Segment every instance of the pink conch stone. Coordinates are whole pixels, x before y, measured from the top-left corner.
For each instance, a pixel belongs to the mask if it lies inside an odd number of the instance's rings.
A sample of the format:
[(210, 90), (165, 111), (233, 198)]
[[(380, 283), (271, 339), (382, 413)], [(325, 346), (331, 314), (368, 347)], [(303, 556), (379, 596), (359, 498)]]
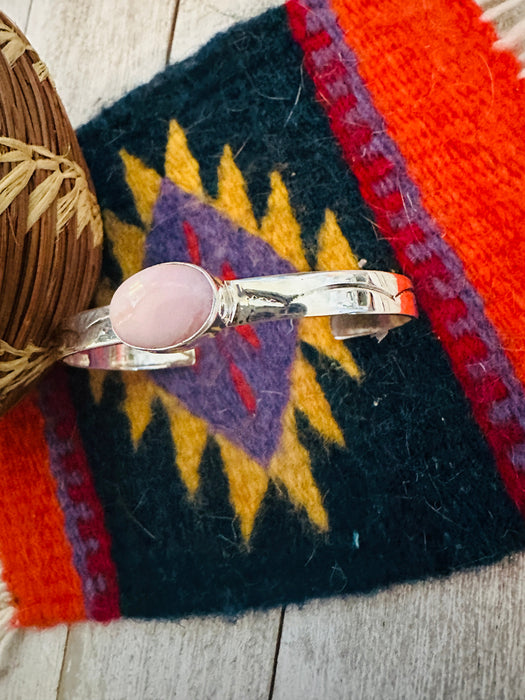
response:
[(212, 309), (214, 300), (214, 292), (207, 276), (198, 268), (179, 263), (163, 263), (145, 269), (128, 278), (116, 291), (111, 301), (109, 314), (114, 331), (121, 340), (130, 345), (151, 350), (169, 348), (184, 342), (200, 329), (207, 320)]

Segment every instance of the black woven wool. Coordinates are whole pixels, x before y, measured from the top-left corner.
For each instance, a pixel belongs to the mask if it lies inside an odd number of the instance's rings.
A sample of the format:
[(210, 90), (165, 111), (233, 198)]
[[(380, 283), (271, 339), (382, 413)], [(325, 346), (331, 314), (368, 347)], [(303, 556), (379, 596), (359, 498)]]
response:
[[(310, 345), (301, 342), (301, 351), (313, 367), (347, 446), (327, 445), (301, 412), (296, 413), (299, 438), (310, 454), (312, 474), (320, 490), (329, 519), (329, 531), (322, 533), (271, 483), (258, 514), (249, 545), (242, 539), (219, 449), (212, 429), (200, 464), (200, 488), (191, 500), (177, 470), (167, 411), (161, 401), (154, 402), (153, 417), (136, 449), (132, 445), (128, 418), (123, 408), (124, 386), (118, 374), (106, 376), (102, 401), (94, 401), (86, 373), (71, 371), (70, 378), (82, 436), (113, 542), (113, 555), (118, 569), (122, 614), (128, 616), (169, 617), (192, 613), (227, 612), (341, 593), (364, 592), (396, 582), (449, 573), (457, 569), (491, 562), (525, 545), (525, 527), (498, 478), (492, 455), (472, 416), (443, 351), (424, 317), (389, 334), (381, 343), (363, 337), (347, 344), (364, 376), (360, 383)], [(284, 10), (278, 8), (215, 39), (195, 57), (169, 69), (110, 108), (80, 131), (79, 137), (94, 180), (101, 206), (128, 223), (140, 224), (132, 193), (126, 184), (120, 152), (123, 148), (163, 175), (169, 121), (175, 119), (185, 131), (207, 192), (214, 197), (217, 190), (217, 168), (225, 143), (230, 145), (258, 220), (264, 215), (270, 191), (269, 173), (280, 172), (300, 227), (306, 258), (314, 268), (318, 249), (317, 235), (328, 207), (334, 214), (356, 257), (366, 259), (368, 269), (398, 269), (387, 242), (379, 237), (353, 177), (344, 162), (301, 63), (302, 55), (289, 36)], [(117, 284), (123, 275), (108, 244), (103, 271)], [(232, 256), (244, 254), (232, 248)]]

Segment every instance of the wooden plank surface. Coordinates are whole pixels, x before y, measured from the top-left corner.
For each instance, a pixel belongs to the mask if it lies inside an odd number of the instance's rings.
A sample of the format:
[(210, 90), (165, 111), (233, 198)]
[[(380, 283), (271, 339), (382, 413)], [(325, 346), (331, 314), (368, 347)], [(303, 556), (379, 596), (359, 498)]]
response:
[(249, 613), (233, 623), (220, 618), (210, 618), (183, 620), (175, 623), (121, 621), (105, 626), (89, 624), (72, 626), (69, 636), (58, 697), (61, 700), (112, 699), (139, 698), (143, 700), (155, 700), (159, 698), (199, 698), (264, 699), (268, 697), (279, 624), (280, 611), (268, 613)]
[(46, 630), (18, 630), (12, 633), (6, 647), (2, 651), (0, 663), (0, 699), (5, 700), (56, 700), (59, 685), (68, 630), (67, 625), (62, 625)]
[(31, 4), (31, 0), (3, 0), (0, 4), (0, 10), (20, 28), (25, 33), (27, 29), (27, 23)]
[(155, 0), (151, 2), (132, 0), (91, 0), (87, 2), (69, 2), (65, 0), (36, 0), (32, 5), (26, 33), (48, 67), (73, 124), (76, 128), (132, 88), (148, 80), (165, 67), (172, 36), (177, 0)]
[(274, 700), (301, 700), (308, 698), (391, 700), (450, 698), (457, 700), (474, 698), (512, 700), (525, 697), (525, 637), (522, 632), (525, 621), (525, 553), (499, 564), (473, 572), (464, 572), (445, 579), (398, 586), (374, 595), (311, 603), (302, 609), (292, 606), (287, 609), (282, 634), (275, 684)]
[(198, 0), (180, 0), (179, 8), (172, 46), (169, 59), (171, 63), (179, 61), (191, 55), (217, 33), (225, 31), (236, 22), (246, 20), (268, 9), (282, 4), (284, 0), (255, 0), (251, 2), (247, 0)]

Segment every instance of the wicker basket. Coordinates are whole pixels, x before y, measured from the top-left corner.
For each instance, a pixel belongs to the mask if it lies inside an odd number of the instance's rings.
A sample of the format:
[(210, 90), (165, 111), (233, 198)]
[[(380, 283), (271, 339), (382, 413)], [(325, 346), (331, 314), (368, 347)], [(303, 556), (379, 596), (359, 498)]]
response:
[(0, 414), (4, 413), (57, 358), (51, 338), (62, 319), (88, 306), (99, 274), (101, 256), (102, 228), (100, 215), (85, 162), (74, 133), (45, 66), (18, 28), (0, 13), (0, 370)]

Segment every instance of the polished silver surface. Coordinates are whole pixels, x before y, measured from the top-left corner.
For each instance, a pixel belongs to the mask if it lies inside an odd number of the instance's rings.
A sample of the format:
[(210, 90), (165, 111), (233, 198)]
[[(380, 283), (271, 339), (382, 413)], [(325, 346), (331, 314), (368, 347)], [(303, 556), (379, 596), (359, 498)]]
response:
[(343, 339), (364, 335), (381, 335), (417, 316), (417, 310), (412, 286), (406, 277), (392, 273), (358, 270), (302, 273), (235, 280), (226, 282), (219, 290), (221, 301), (219, 316), (224, 325), (236, 325), (280, 318), (296, 318), (318, 316), (330, 316), (332, 330), (336, 338)]
[[(63, 325), (60, 346), (63, 360), (74, 367), (141, 370), (191, 366), (195, 360), (195, 353), (192, 348), (203, 336), (217, 333), (228, 327), (279, 319), (291, 319), (315, 316), (330, 316), (333, 335), (339, 340), (365, 335), (374, 335), (380, 339), (390, 330), (418, 316), (412, 285), (406, 277), (392, 273), (363, 270), (349, 270), (328, 272), (313, 272), (259, 277), (225, 281), (215, 280), (216, 289), (209, 318), (199, 331), (174, 347), (150, 349), (132, 347), (122, 342), (112, 328), (108, 306), (82, 312), (71, 318)], [(178, 302), (174, 299), (174, 311)]]

